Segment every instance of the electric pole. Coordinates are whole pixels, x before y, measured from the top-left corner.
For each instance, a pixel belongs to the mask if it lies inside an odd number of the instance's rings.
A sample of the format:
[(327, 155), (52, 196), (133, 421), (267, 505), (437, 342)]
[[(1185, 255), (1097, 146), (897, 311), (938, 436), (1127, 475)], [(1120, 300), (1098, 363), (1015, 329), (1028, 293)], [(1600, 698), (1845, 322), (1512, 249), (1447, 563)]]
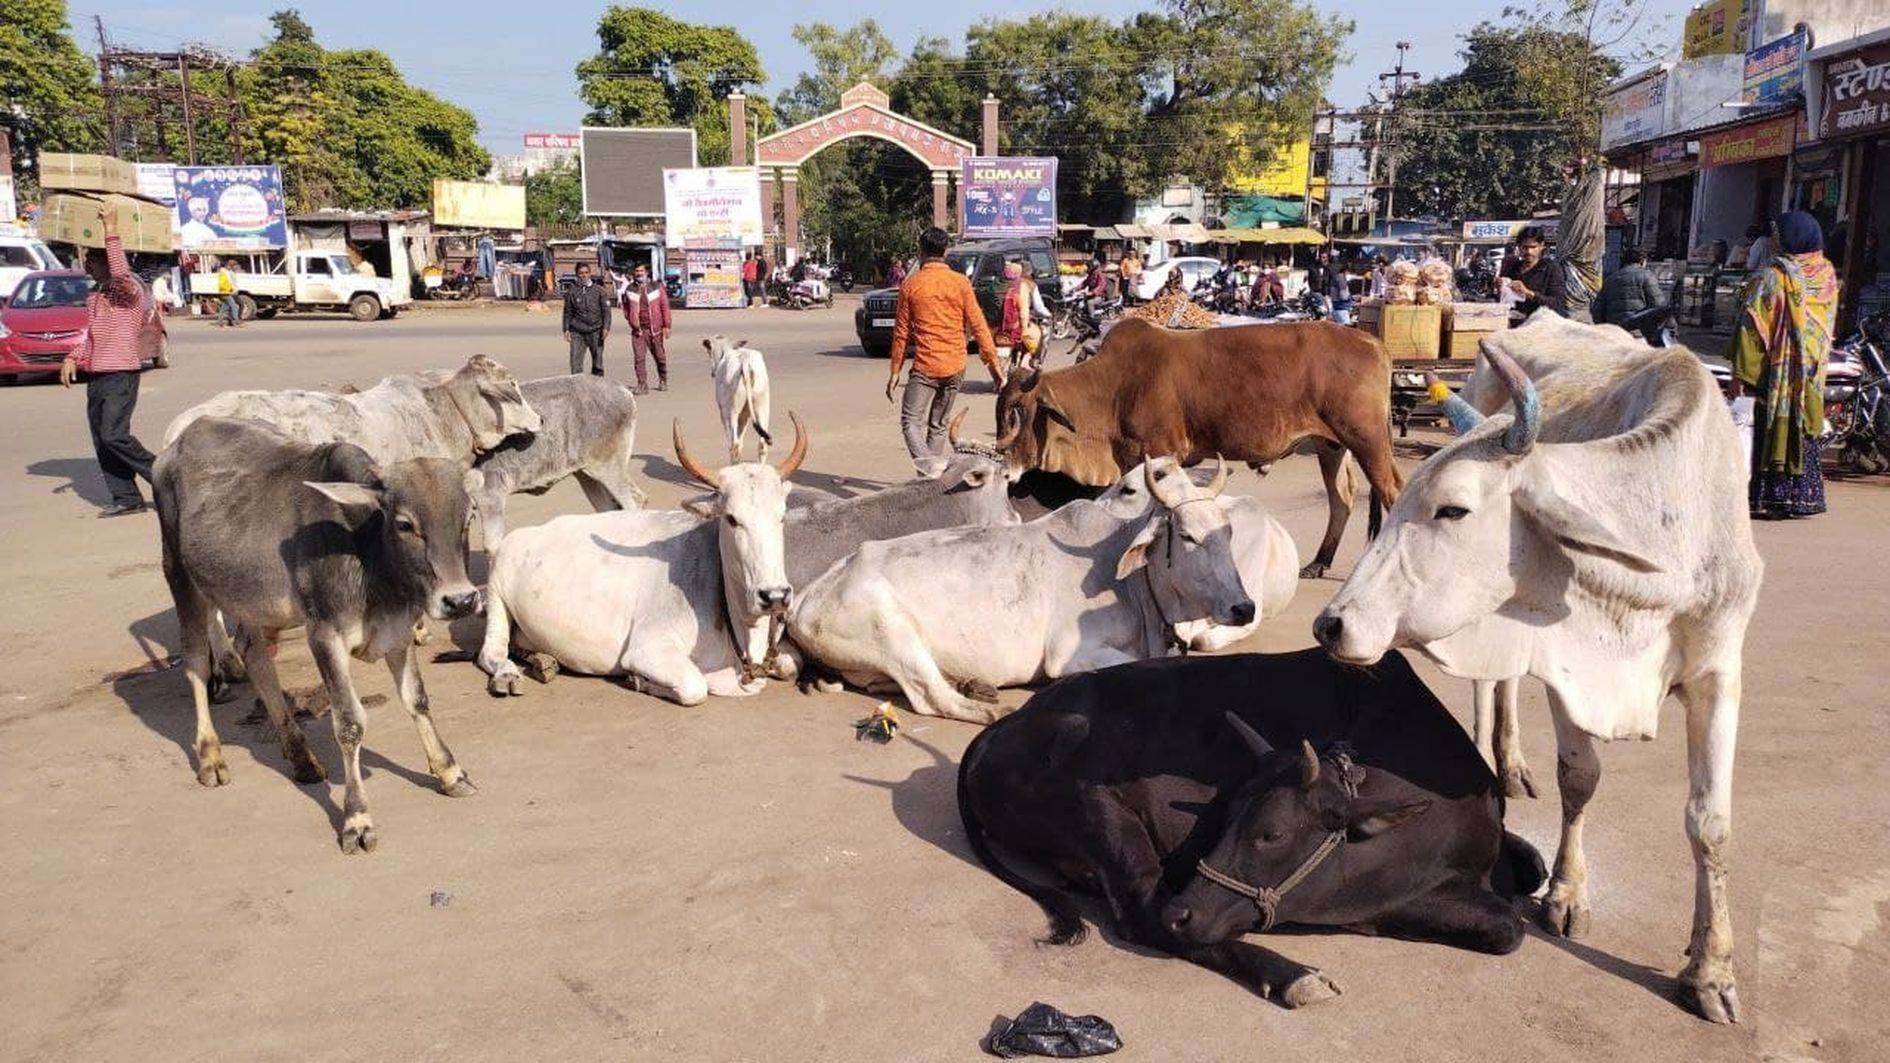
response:
[[(1380, 82), (1390, 81), (1389, 104), (1392, 115), (1392, 134), (1395, 141), (1387, 147), (1386, 215), (1387, 227), (1395, 220), (1395, 195), (1397, 182), (1398, 146), (1395, 142), (1398, 132), (1396, 113), (1399, 101), (1405, 93), (1407, 79), (1415, 86), (1421, 75), (1415, 71), (1405, 71), (1405, 60), (1412, 43), (1400, 40), (1396, 45), (1399, 56), (1394, 70), (1380, 74)], [(1377, 139), (1382, 139), (1383, 122), (1380, 118), (1380, 135)]]
[(120, 153), (120, 130), (112, 77), (112, 65), (110, 59), (110, 50), (101, 15), (94, 14), (94, 20), (99, 46), (99, 65), (101, 80), (101, 90), (106, 113), (108, 136), (107, 154), (116, 156)]

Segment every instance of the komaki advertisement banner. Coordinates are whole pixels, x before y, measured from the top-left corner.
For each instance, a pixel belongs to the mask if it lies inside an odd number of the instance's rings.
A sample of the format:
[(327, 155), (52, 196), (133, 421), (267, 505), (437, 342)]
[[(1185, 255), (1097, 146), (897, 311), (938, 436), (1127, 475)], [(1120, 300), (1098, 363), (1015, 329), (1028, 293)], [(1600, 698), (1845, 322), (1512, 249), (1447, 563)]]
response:
[(289, 244), (280, 170), (277, 166), (176, 166), (174, 174), (176, 220), (180, 246), (185, 250), (237, 251), (285, 248)]
[(964, 238), (1053, 237), (1057, 234), (1056, 186), (1057, 158), (973, 157), (963, 161), (960, 185), (961, 233)]

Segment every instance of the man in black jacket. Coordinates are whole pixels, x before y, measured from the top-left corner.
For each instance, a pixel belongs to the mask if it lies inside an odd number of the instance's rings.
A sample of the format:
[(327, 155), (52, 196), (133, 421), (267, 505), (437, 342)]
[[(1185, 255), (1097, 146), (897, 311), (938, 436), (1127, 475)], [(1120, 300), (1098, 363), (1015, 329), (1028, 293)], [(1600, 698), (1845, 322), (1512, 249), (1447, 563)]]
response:
[(1667, 299), (1654, 275), (1647, 265), (1648, 256), (1644, 247), (1635, 244), (1624, 251), (1621, 268), (1608, 275), (1594, 304), (1593, 315), (1596, 323), (1612, 323), (1632, 332), (1639, 332), (1651, 342), (1655, 340), (1667, 312)]
[(562, 329), (569, 346), (571, 374), (581, 374), (584, 370), (586, 350), (590, 355), (590, 373), (603, 376), (603, 348), (610, 328), (612, 298), (593, 280), (593, 266), (581, 262), (576, 268), (577, 283), (564, 292)]
[(1518, 301), (1514, 307), (1516, 313), (1526, 317), (1539, 308), (1546, 307), (1565, 317), (1568, 313), (1565, 267), (1559, 259), (1546, 254), (1546, 240), (1540, 227), (1531, 226), (1523, 229), (1517, 238), (1513, 255), (1506, 261), (1501, 273), (1502, 280), (1514, 293)]

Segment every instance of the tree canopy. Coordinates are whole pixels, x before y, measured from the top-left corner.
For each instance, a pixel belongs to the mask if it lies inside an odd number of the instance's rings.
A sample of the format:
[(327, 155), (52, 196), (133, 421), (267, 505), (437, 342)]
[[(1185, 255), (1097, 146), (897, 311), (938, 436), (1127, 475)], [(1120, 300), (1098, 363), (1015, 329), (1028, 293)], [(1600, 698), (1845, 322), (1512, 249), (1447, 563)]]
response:
[[(592, 125), (693, 127), (696, 132), (699, 165), (726, 165), (730, 148), (724, 99), (731, 91), (759, 86), (766, 80), (753, 44), (732, 27), (697, 25), (648, 8), (611, 6), (600, 17), (597, 28), (599, 51), (576, 66), (580, 97), (588, 108), (585, 121)], [(764, 100), (752, 99), (748, 110), (760, 123), (763, 134), (773, 130), (773, 115)]]
[(23, 176), (31, 175), (39, 150), (90, 151), (100, 146), (104, 138), (102, 106), (96, 83), (96, 65), (75, 45), (68, 23), (68, 6), (64, 0), (7, 0), (0, 12), (0, 102), (0, 122), (10, 134), (13, 168)]

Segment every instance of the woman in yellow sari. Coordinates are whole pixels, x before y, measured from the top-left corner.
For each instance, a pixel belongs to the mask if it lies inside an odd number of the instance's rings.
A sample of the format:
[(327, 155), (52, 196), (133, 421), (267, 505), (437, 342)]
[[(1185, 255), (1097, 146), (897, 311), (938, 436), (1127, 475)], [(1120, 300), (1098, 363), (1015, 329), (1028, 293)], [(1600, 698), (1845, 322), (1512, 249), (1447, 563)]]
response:
[(1736, 379), (1735, 395), (1750, 390), (1756, 399), (1749, 505), (1754, 518), (1786, 518), (1816, 515), (1826, 510), (1824, 488), (1819, 463), (1825, 426), (1822, 397), (1826, 364), (1833, 343), (1839, 288), (1836, 272), (1823, 252), (1823, 236), (1816, 219), (1804, 212), (1789, 212), (1778, 219), (1778, 255), (1753, 275), (1742, 294), (1742, 311), (1730, 354)]

